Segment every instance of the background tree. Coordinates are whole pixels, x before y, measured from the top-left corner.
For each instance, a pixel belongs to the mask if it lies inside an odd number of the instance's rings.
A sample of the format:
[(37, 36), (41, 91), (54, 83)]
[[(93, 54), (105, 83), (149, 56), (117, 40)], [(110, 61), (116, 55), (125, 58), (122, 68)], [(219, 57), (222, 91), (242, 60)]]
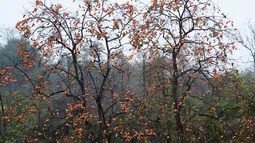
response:
[(249, 23), (247, 27), (248, 27), (248, 29), (247, 33), (243, 36), (240, 34), (238, 35), (242, 41), (241, 40), (242, 44), (242, 47), (243, 45), (245, 49), (246, 48), (251, 56), (253, 61), (252, 60), (254, 68), (253, 70), (255, 70), (255, 47), (254, 49), (255, 45), (254, 46), (255, 42), (255, 28), (253, 24)]

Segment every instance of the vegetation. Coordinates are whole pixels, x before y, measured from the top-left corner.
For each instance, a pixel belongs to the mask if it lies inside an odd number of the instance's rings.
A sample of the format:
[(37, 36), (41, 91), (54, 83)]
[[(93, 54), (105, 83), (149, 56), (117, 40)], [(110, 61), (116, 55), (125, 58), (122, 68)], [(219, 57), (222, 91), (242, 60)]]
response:
[(77, 7), (76, 11), (69, 11), (59, 3), (45, 3), (40, 0), (36, 0), (33, 6), (33, 10), (25, 13), (22, 20), (17, 23), (16, 28), (21, 36), (20, 38), (12, 38), (9, 34), (7, 42), (0, 49), (0, 96), (1, 110), (0, 135), (2, 143), (17, 142), (62, 143), (103, 142), (109, 143), (126, 142), (175, 142), (179, 143), (198, 142), (253, 142), (255, 138), (255, 84), (254, 71), (240, 73), (234, 62), (228, 57), (235, 51), (237, 46), (243, 46), (247, 49), (253, 49), (252, 42), (245, 44), (231, 21), (210, 1), (202, 2), (195, 0), (153, 0), (147, 3), (139, 1), (131, 1), (118, 3), (105, 0), (100, 1), (96, 0), (73, 1)]

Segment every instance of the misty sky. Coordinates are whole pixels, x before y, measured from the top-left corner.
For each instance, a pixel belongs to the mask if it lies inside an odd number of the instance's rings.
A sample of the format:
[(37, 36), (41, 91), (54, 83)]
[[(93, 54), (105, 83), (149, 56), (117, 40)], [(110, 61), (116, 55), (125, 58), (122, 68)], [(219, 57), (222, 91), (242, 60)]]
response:
[[(246, 24), (250, 21), (255, 24), (255, 10), (254, 6), (255, 4), (255, 0), (213, 0), (221, 9), (225, 14), (228, 18), (232, 20), (237, 28), (243, 33), (245, 32), (245, 27), (247, 27)], [(29, 9), (31, 0), (0, 0), (0, 28), (3, 27), (13, 27), (15, 26), (17, 21), (21, 19), (25, 9)], [(248, 53), (243, 49), (240, 49), (239, 51), (235, 53), (235, 58), (242, 58), (242, 61), (247, 61), (249, 56), (248, 57)], [(58, 0), (59, 1), (57, 2), (65, 3), (69, 3), (73, 0)], [(245, 65), (241, 65), (248, 68), (249, 64), (245, 64)], [(57, 0), (51, 0), (53, 1), (57, 1)]]

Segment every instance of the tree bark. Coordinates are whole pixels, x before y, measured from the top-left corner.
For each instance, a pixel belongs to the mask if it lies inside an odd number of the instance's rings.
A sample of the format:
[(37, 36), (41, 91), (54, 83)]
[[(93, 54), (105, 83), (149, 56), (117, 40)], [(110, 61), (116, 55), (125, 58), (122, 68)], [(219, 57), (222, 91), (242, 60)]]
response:
[[(6, 119), (5, 118), (1, 121), (3, 121), (3, 132), (2, 136), (3, 134), (2, 138), (3, 136), (2, 141), (5, 142), (5, 138), (7, 134), (7, 128)], [(2, 113), (2, 117), (6, 116), (5, 115), (4, 107), (2, 98), (2, 94), (0, 94), (0, 98)]]
[(184, 131), (183, 126), (181, 122), (180, 110), (179, 106), (178, 95), (178, 74), (177, 70), (178, 72), (177, 60), (177, 56), (174, 50), (173, 52), (173, 56), (172, 54), (173, 60), (173, 72), (171, 86), (172, 87), (171, 91), (172, 95), (171, 93), (174, 103), (174, 114), (176, 122), (177, 139), (177, 142), (179, 142), (183, 143), (184, 141)]

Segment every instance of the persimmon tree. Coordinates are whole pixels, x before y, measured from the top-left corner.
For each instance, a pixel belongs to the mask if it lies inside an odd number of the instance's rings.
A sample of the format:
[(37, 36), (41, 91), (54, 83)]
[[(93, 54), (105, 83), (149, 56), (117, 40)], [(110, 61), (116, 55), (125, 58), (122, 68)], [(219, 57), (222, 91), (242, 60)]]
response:
[[(182, 109), (186, 107), (183, 104), (185, 99), (191, 95), (196, 91), (193, 86), (196, 81), (204, 81), (204, 84), (210, 84), (210, 79), (212, 78), (218, 82), (221, 81), (219, 74), (224, 72), (228, 72), (228, 60), (227, 55), (236, 49), (235, 46), (235, 39), (231, 38), (232, 34), (234, 30), (232, 22), (225, 17), (215, 5), (209, 1), (202, 3), (204, 2), (189, 0), (179, 0), (161, 1), (153, 0), (147, 11), (144, 15), (144, 22), (139, 23), (141, 28), (136, 30), (136, 32), (133, 36), (132, 44), (137, 49), (148, 49), (151, 55), (159, 55), (167, 59), (168, 63), (166, 70), (168, 76), (164, 77), (166, 81), (162, 86), (163, 94), (166, 96), (171, 96), (173, 101), (173, 110), (176, 123), (177, 140), (184, 142), (185, 127), (188, 130), (185, 125), (185, 119), (181, 118)], [(150, 59), (153, 63), (154, 59)], [(200, 96), (196, 92), (195, 95)]]
[[(0, 100), (1, 108), (0, 112), (1, 120), (0, 133), (2, 142), (26, 142), (29, 138), (33, 136), (37, 136), (34, 131), (38, 127), (42, 118), (41, 114), (44, 109), (38, 105), (44, 102), (44, 101), (31, 100), (34, 98), (31, 96), (31, 87), (29, 84), (29, 82), (24, 73), (25, 73), (35, 80), (36, 78), (35, 69), (31, 70), (28, 70), (20, 64), (22, 63), (21, 58), (17, 53), (20, 41), (13, 30), (9, 28), (9, 31), (5, 29), (6, 36), (4, 36), (3, 45), (0, 50), (0, 56), (1, 54), (0, 63), (0, 94)], [(27, 47), (28, 52), (32, 52), (33, 48), (25, 39), (22, 46)], [(35, 115), (35, 111), (39, 111)], [(43, 105), (48, 105), (47, 103)]]
[[(129, 43), (127, 35), (132, 32), (131, 27), (133, 18), (140, 13), (135, 13), (135, 8), (129, 2), (122, 4), (114, 3), (106, 1), (89, 1), (77, 2), (78, 10), (73, 12), (66, 11), (61, 4), (54, 4), (48, 5), (39, 0), (37, 0), (34, 6), (34, 10), (26, 13), (23, 20), (17, 23), (16, 27), (24, 37), (28, 38), (41, 56), (41, 59), (36, 59), (32, 52), (27, 52), (26, 48), (20, 48), (19, 54), (23, 56), (23, 65), (30, 69), (34, 68), (34, 64), (37, 60), (39, 66), (43, 63), (44, 67), (37, 72), (39, 80), (35, 81), (24, 73), (27, 78), (34, 87), (33, 94), (36, 97), (41, 97), (46, 100), (50, 99), (54, 96), (64, 96), (72, 99), (67, 106), (68, 111), (65, 114), (60, 127), (56, 127), (55, 135), (64, 135), (64, 132), (60, 130), (65, 127), (73, 129), (78, 138), (91, 140), (92, 141), (111, 140), (113, 119), (117, 116), (124, 114), (125, 107), (126, 102), (130, 102), (126, 89), (119, 93), (128, 96), (116, 96), (116, 87), (119, 83), (114, 80), (114, 73), (122, 75), (126, 75), (127, 71), (122, 71), (121, 66), (126, 63), (115, 59), (124, 56), (121, 50)], [(59, 118), (59, 111), (55, 111), (54, 117)], [(119, 104), (122, 110), (115, 109)]]

